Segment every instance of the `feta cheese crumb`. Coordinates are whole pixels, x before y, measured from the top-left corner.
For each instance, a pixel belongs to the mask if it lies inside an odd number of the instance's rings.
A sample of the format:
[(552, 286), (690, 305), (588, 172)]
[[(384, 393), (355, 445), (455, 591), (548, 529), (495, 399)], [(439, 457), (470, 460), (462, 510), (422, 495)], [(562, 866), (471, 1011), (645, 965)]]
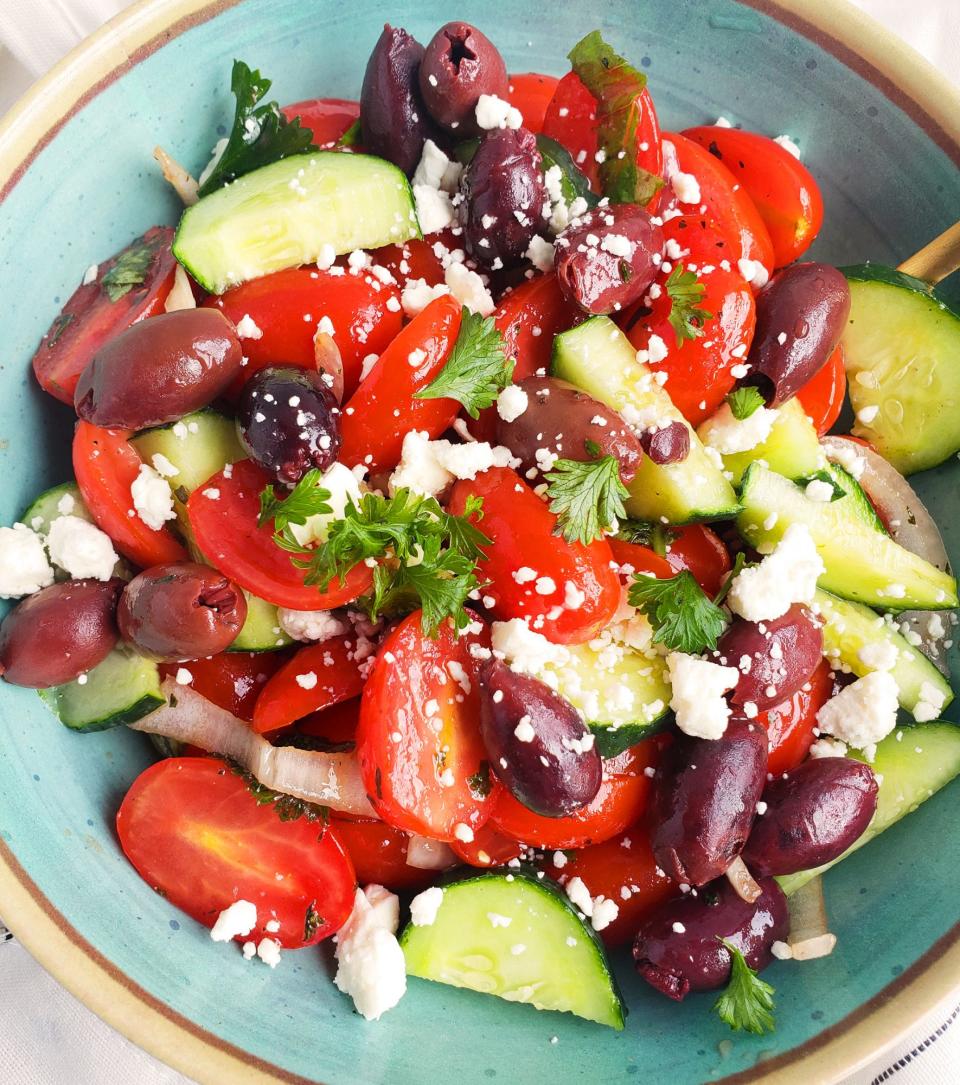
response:
[(512, 670), (518, 673), (542, 676), (545, 667), (551, 664), (561, 666), (569, 660), (569, 651), (562, 645), (553, 644), (545, 637), (534, 631), (522, 619), (516, 618), (505, 622), (494, 622), (491, 629), (492, 646), (494, 651), (504, 656)]
[(819, 479), (813, 479), (805, 486), (805, 494), (808, 499), (820, 503), (827, 503), (833, 500), (834, 488), (829, 482)]
[(422, 233), (426, 236), (440, 231), (456, 223), (456, 212), (451, 197), (440, 189), (427, 185), (414, 183), (412, 187), (416, 208), (416, 214)]
[(575, 876), (566, 883), (565, 891), (571, 902), (586, 916), (592, 916), (593, 910), (593, 900), (585, 884), (579, 876)]
[(771, 946), (771, 953), (777, 960), (785, 960), (792, 959), (793, 953), (789, 944), (779, 940), (775, 940)]
[[(156, 472), (164, 478), (170, 478), (175, 477), (180, 474), (179, 469), (165, 456), (161, 453), (155, 453), (151, 458), (151, 462)], [(71, 509), (59, 509), (58, 505), (58, 510), (65, 513), (73, 510)]]
[(795, 603), (812, 603), (818, 580), (825, 570), (807, 526), (798, 522), (789, 526), (771, 554), (764, 557), (760, 564), (744, 569), (732, 582), (726, 603), (733, 612), (750, 621), (757, 622), (781, 617)]
[(131, 485), (131, 495), (134, 507), (142, 522), (148, 527), (156, 531), (161, 530), (165, 522), (175, 518), (173, 494), (169, 485), (152, 467), (146, 464), (141, 464), (138, 475)]
[(527, 392), (515, 384), (511, 384), (504, 388), (497, 397), (496, 408), (499, 416), (504, 422), (511, 423), (521, 416), (528, 409), (529, 399)]
[(262, 338), (263, 332), (249, 314), (245, 314), (236, 324), (236, 332), (239, 339), (252, 339), (257, 340)]
[(750, 284), (759, 288), (765, 285), (769, 278), (769, 274), (763, 264), (759, 261), (747, 258), (743, 258), (737, 261), (738, 270), (742, 277)]
[(779, 135), (774, 138), (774, 142), (785, 149), (794, 157), (799, 160), (801, 156), (800, 150), (796, 143), (787, 135)]
[(928, 681), (923, 681), (920, 688), (918, 701), (913, 710), (912, 714), (917, 722), (927, 722), (938, 718), (943, 709), (946, 698), (944, 692)]
[(510, 128), (517, 129), (523, 125), (523, 116), (517, 109), (495, 95), (481, 94), (476, 104), (475, 111), (476, 121), (479, 128), (486, 130)]
[(619, 905), (613, 900), (600, 896), (593, 901), (593, 910), (591, 918), (591, 924), (594, 930), (598, 932), (603, 930), (616, 920), (619, 914)]
[(404, 956), (395, 935), (399, 919), (399, 899), (381, 886), (369, 884), (364, 891), (357, 890), (351, 915), (338, 933), (335, 955), (338, 965), (334, 981), (337, 988), (351, 997), (358, 1012), (367, 1020), (378, 1020), (382, 1014), (396, 1005), (406, 991), (406, 973)]
[(777, 410), (764, 407), (760, 407), (745, 419), (739, 420), (734, 416), (729, 404), (725, 402), (715, 413), (698, 427), (698, 435), (705, 444), (722, 455), (731, 455), (749, 451), (766, 441), (779, 415)]
[(186, 668), (181, 666), (178, 669), (175, 676), (175, 680), (178, 685), (188, 685), (192, 683), (194, 677), (191, 671)]
[(236, 901), (227, 908), (220, 912), (216, 921), (210, 932), (211, 939), (217, 942), (228, 942), (239, 936), (247, 936), (257, 924), (257, 910), (254, 903), (241, 899)]
[(694, 175), (677, 170), (670, 176), (670, 183), (679, 203), (699, 205), (701, 201), (701, 192), (698, 180)]
[(427, 139), (424, 144), (420, 160), (412, 179), (412, 184), (428, 186), (452, 195), (456, 192), (463, 168), (460, 163), (449, 158), (432, 139)]
[(474, 834), (472, 829), (466, 824), (461, 822), (454, 825), (454, 837), (461, 842), (468, 843), (472, 842), (474, 838)]
[(813, 742), (809, 750), (809, 756), (813, 758), (832, 757), (842, 757), (846, 756), (848, 749), (847, 744), (839, 740), (833, 739), (826, 737), (822, 737)]
[(295, 676), (295, 680), (298, 686), (305, 690), (310, 690), (315, 688), (318, 683), (318, 676), (314, 671), (310, 671)]
[(73, 515), (57, 517), (51, 524), (47, 540), (51, 561), (74, 578), (92, 578), (105, 581), (111, 579), (118, 557), (109, 536), (89, 521)]
[(519, 720), (514, 731), (515, 736), (520, 742), (529, 743), (533, 741), (536, 736), (536, 732), (531, 723), (530, 717), (525, 715)]
[(731, 710), (723, 695), (737, 685), (741, 674), (736, 667), (727, 667), (683, 653), (671, 652), (666, 659), (672, 688), (671, 707), (675, 713), (678, 728), (689, 736), (711, 740), (718, 739), (725, 733)]
[(280, 944), (278, 940), (268, 937), (264, 937), (257, 946), (256, 953), (259, 958), (271, 968), (276, 968), (281, 959)]
[(436, 298), (450, 293), (449, 287), (444, 284), (430, 285), (423, 278), (409, 280), (401, 293), (401, 302), (404, 313), (411, 318), (419, 314)]
[(430, 926), (434, 923), (443, 900), (444, 892), (442, 888), (434, 886), (423, 891), (413, 898), (410, 903), (410, 910), (411, 922), (416, 926)]
[(434, 497), (455, 479), (473, 480), (479, 474), (494, 466), (506, 467), (515, 462), (509, 450), (502, 446), (492, 446), (487, 442), (476, 441), (464, 444), (456, 444), (443, 439), (432, 441), (426, 431), (411, 430), (404, 437), (400, 462), (390, 477), (388, 484), (391, 494), (404, 487), (416, 493)]
[(820, 730), (857, 748), (869, 747), (885, 738), (895, 727), (898, 705), (899, 686), (889, 672), (874, 671), (845, 687), (821, 707), (817, 714), (817, 722)]
[(536, 234), (532, 239), (524, 255), (538, 270), (546, 272), (553, 267), (555, 258), (555, 245)]
[(858, 652), (858, 658), (865, 666), (874, 671), (888, 671), (893, 669), (897, 662), (899, 656), (899, 652), (895, 644), (888, 640), (881, 640), (864, 645)]
[(281, 629), (294, 640), (308, 642), (322, 642), (347, 632), (348, 626), (336, 616), (333, 611), (299, 611), (281, 607), (278, 611), (278, 618)]
[(492, 296), (478, 273), (470, 270), (463, 263), (451, 263), (445, 268), (444, 276), (446, 285), (450, 293), (463, 305), (485, 317), (491, 314), (495, 307)]

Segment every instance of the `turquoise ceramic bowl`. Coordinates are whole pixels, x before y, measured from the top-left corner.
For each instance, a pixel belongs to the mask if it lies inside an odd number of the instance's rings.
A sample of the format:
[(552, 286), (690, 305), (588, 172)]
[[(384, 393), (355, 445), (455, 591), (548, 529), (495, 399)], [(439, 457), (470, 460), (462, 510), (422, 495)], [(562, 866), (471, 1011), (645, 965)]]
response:
[[(739, 4), (729, 0), (608, 0), (592, 15), (583, 4), (447, 3), (423, 0), (414, 9), (378, 0), (356, 7), (297, 0), (156, 0), (140, 5), (74, 54), (8, 119), (0, 135), (0, 278), (4, 344), (0, 364), (0, 522), (10, 523), (38, 491), (69, 476), (70, 413), (39, 393), (27, 366), (39, 337), (88, 266), (156, 222), (175, 222), (178, 208), (149, 156), (158, 142), (197, 171), (230, 113), (229, 62), (238, 55), (270, 74), (281, 101), (324, 95), (356, 96), (367, 55), (385, 20), (401, 21), (423, 41), (453, 14), (481, 25), (501, 47), (512, 70), (564, 71), (567, 48), (595, 25), (645, 69), (665, 127), (709, 121), (722, 113), (753, 129), (795, 138), (823, 188), (828, 214), (814, 255), (841, 264), (872, 258), (895, 264), (950, 224), (957, 215), (960, 101), (919, 59), (836, 3)], [(955, 924), (960, 886), (960, 843), (952, 831), (959, 790), (951, 787), (825, 878), (831, 923), (840, 940), (832, 957), (808, 964), (776, 963), (767, 975), (778, 991), (778, 1031), (762, 1039), (732, 1034), (710, 1012), (710, 997), (693, 997), (679, 1007), (646, 990), (623, 958), (617, 965), (631, 1013), (620, 1035), (582, 1021), (414, 980), (403, 1003), (376, 1025), (363, 1022), (331, 984), (327, 952), (288, 953), (276, 972), (247, 962), (148, 889), (122, 857), (112, 825), (124, 789), (152, 759), (144, 737), (126, 731), (77, 737), (61, 728), (31, 691), (0, 687), (0, 914), (53, 973), (130, 1037), (204, 1082), (297, 1081), (375, 1085), (432, 1081), (476, 1085), (546, 1079), (556, 1084), (638, 1080), (652, 1072), (679, 1083), (775, 1076), (777, 1081), (831, 1081), (891, 1041), (960, 976)], [(955, 462), (917, 479), (960, 566), (960, 466)]]

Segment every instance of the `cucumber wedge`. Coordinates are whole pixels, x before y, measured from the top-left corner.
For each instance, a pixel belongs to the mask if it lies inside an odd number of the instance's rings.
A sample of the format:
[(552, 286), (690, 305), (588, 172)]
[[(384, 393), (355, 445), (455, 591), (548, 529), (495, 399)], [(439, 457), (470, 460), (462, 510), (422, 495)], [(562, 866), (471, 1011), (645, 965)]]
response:
[[(902, 473), (909, 474), (938, 465), (960, 449), (960, 316), (935, 297), (926, 283), (883, 266), (866, 264), (841, 269), (849, 281), (852, 302), (848, 325), (842, 337), (851, 403), (858, 417), (852, 433), (867, 440)], [(878, 407), (876, 415), (864, 422), (859, 412)]]
[(275, 651), (290, 645), (294, 642), (283, 630), (279, 624), (278, 609), (275, 605), (244, 591), (247, 603), (247, 616), (244, 624), (228, 651), (235, 652), (256, 652)]
[(844, 500), (824, 503), (810, 501), (796, 484), (756, 463), (746, 471), (741, 492), (742, 511), (737, 515), (737, 527), (746, 542), (763, 552), (770, 552), (792, 522), (807, 525), (826, 568), (818, 586), (838, 596), (895, 612), (911, 609), (950, 609), (958, 605), (956, 580), (879, 532), (844, 507)]
[(857, 480), (843, 468), (837, 464), (830, 463), (822, 474), (825, 479), (830, 481), (843, 492), (844, 496), (832, 502), (838, 507), (834, 511), (858, 520), (871, 529), (886, 535), (890, 535), (865, 492)]
[(657, 466), (646, 456), (629, 488), (631, 493), (626, 505), (629, 516), (639, 519), (676, 524), (731, 518), (738, 508), (733, 489), (719, 468), (712, 462), (696, 434), (685, 421), (649, 368), (636, 360), (636, 352), (624, 335), (609, 318), (599, 315), (556, 337), (553, 350), (552, 373), (570, 382), (622, 414), (628, 423), (643, 426), (665, 421), (678, 421), (688, 426), (690, 433), (690, 453), (682, 463)]
[(174, 255), (205, 289), (217, 295), (242, 282), (288, 268), (315, 262), (328, 245), (339, 255), (357, 249), (370, 249), (420, 236), (411, 188), (405, 174), (388, 162), (368, 155), (318, 151), (289, 157), (249, 173), (205, 197), (183, 213), (173, 244)]
[[(19, 520), (41, 535), (47, 534), (53, 521), (63, 515), (75, 516), (90, 523), (94, 521), (75, 483), (63, 483), (41, 493), (22, 514)], [(131, 568), (123, 558), (119, 558), (113, 570), (114, 576), (127, 580), (131, 579), (133, 575)], [(64, 570), (56, 566), (55, 577), (57, 581), (69, 579), (69, 574)]]
[(160, 687), (160, 677), (156, 663), (117, 648), (87, 674), (85, 683), (75, 681), (59, 686), (39, 691), (40, 697), (66, 727), (79, 732), (96, 732), (135, 722), (166, 702)]
[(777, 880), (788, 895), (848, 856), (915, 809), (960, 774), (960, 727), (946, 722), (934, 722), (895, 730), (878, 745), (872, 767), (882, 778), (879, 786), (877, 810), (865, 833), (844, 853), (832, 862), (821, 867), (781, 877)]
[(626, 1011), (601, 942), (581, 919), (560, 888), (545, 879), (540, 881), (519, 872), (507, 875), (482, 874), (446, 885), (436, 918), (430, 926), (407, 925), (400, 938), (409, 975), (533, 1005), (538, 1009), (567, 1012), (621, 1031)]
[(752, 462), (761, 461), (770, 469), (791, 478), (809, 477), (826, 468), (827, 461), (819, 442), (819, 437), (813, 424), (796, 398), (787, 401), (779, 410), (777, 418), (766, 441), (746, 452), (723, 456), (724, 468), (732, 474), (733, 485), (739, 485), (746, 469)]

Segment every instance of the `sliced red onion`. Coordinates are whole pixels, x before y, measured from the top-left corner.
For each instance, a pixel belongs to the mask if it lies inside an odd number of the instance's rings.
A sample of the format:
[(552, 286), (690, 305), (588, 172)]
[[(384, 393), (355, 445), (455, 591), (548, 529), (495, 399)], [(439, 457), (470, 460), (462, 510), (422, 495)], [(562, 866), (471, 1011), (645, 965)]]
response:
[(181, 164), (174, 159), (160, 146), (155, 146), (153, 156), (160, 166), (164, 178), (174, 189), (185, 206), (190, 206), (198, 202), (198, 182)]
[(752, 876), (742, 858), (738, 856), (726, 870), (725, 875), (734, 890), (741, 899), (750, 904), (754, 903), (762, 894), (762, 889)]
[(836, 945), (836, 936), (829, 931), (821, 876), (817, 876), (804, 885), (789, 897), (790, 930), (788, 943), (794, 960), (809, 960), (829, 955)]
[(344, 387), (344, 375), (342, 358), (339, 349), (332, 337), (327, 333), (318, 331), (314, 337), (314, 353), (317, 370), (324, 376), (324, 380), (328, 385), (339, 403), (343, 401)]
[(442, 842), (414, 834), (410, 838), (407, 851), (407, 864), (418, 869), (429, 870), (445, 870), (457, 864), (458, 858), (449, 846)]

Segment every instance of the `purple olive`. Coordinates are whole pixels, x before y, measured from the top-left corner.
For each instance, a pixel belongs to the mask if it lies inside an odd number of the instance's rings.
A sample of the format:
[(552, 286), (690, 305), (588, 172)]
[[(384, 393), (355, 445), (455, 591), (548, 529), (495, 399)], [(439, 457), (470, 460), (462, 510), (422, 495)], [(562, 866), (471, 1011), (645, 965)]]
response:
[(407, 31), (386, 24), (367, 63), (361, 90), (360, 117), (363, 144), (368, 151), (393, 163), (409, 176), (414, 172), (419, 162), (425, 140), (436, 133), (419, 92), (418, 77), (424, 49)]
[(621, 478), (626, 484), (632, 480), (643, 457), (640, 442), (618, 413), (573, 385), (558, 378), (533, 376), (519, 381), (518, 385), (527, 395), (527, 407), (521, 415), (508, 423), (497, 417), (496, 440), (522, 461), (520, 469), (532, 480), (553, 457), (584, 461), (594, 459), (587, 442), (595, 444), (601, 455), (612, 455), (619, 461)]
[(654, 224), (649, 214), (637, 205), (621, 204), (596, 209), (574, 220), (557, 238), (555, 263), (559, 286), (568, 299), (590, 314), (607, 314), (624, 308), (643, 297), (657, 274), (664, 243), (660, 227)]
[(119, 595), (125, 583), (115, 578), (104, 582), (90, 579), (65, 581), (45, 588), (24, 600), (8, 613), (0, 626), (0, 673), (9, 683), (36, 688), (47, 688), (68, 682), (99, 664), (114, 647), (118, 638), (115, 616)]
[(475, 259), (488, 266), (509, 266), (521, 260), (543, 221), (543, 211), (547, 198), (535, 136), (525, 128), (492, 130), (482, 138), (471, 161), (461, 176), (460, 187), (462, 199), (458, 206), (458, 214), (468, 249)]
[(527, 808), (545, 817), (564, 817), (584, 807), (596, 796), (602, 782), (602, 763), (591, 734), (571, 705), (538, 679), (511, 671), (504, 662), (491, 657), (484, 665), (481, 675), (481, 733), (495, 773), (510, 793)]
[(155, 566), (142, 572), (127, 584), (120, 599), (117, 618), (121, 636), (142, 654), (159, 661), (173, 662), (200, 658), (220, 653), (229, 647), (243, 626), (247, 611), (246, 599), (240, 589), (216, 570), (206, 565), (184, 562)]
[(505, 101), (509, 95), (509, 86), (505, 63), (498, 50), (486, 36), (470, 24), (463, 22), (450, 22), (438, 30), (427, 46), (419, 70), (419, 83), (422, 99), (433, 118), (445, 128), (456, 131), (457, 137), (464, 138), (477, 133), (475, 110), (481, 94), (497, 96)]
[(876, 809), (878, 793), (877, 777), (868, 765), (842, 756), (810, 759), (768, 785), (763, 794), (766, 810), (755, 822), (742, 854), (743, 859), (754, 874), (783, 875), (817, 867), (842, 855), (865, 831)]
[(210, 404), (225, 391), (240, 371), (243, 359), (240, 343), (232, 323), (217, 309), (198, 308), (175, 311), (140, 321), (102, 346), (81, 374), (75, 393), (75, 409), (81, 419), (99, 426), (136, 430), (168, 423)]
[(260, 371), (244, 385), (237, 408), (237, 428), (240, 441), (247, 453), (281, 483), (296, 484), (311, 467), (325, 470), (335, 462), (341, 445), (340, 410), (333, 392), (320, 373), (296, 367), (269, 367)]
[(651, 842), (657, 863), (674, 881), (700, 887), (722, 875), (740, 852), (747, 840), (766, 779), (768, 740), (764, 727), (731, 717), (724, 735), (718, 739), (700, 739), (680, 734), (667, 751), (656, 776), (651, 805)]
[(753, 703), (760, 711), (789, 699), (807, 682), (821, 661), (823, 653), (822, 627), (802, 605), (794, 604), (785, 614), (778, 618), (756, 624), (736, 617), (718, 641), (718, 652), (727, 665), (739, 668), (741, 673), (736, 687), (730, 695), (730, 700), (737, 705)]
[(806, 262), (792, 265), (778, 272), (756, 298), (756, 328), (747, 361), (751, 369), (744, 383), (758, 387), (770, 407), (778, 407), (789, 399), (823, 367), (838, 344), (847, 322), (851, 303), (849, 287), (845, 278), (836, 268), (820, 263)]
[(689, 894), (661, 905), (642, 922), (634, 942), (633, 956), (638, 973), (653, 987), (675, 1001), (681, 1001), (691, 991), (711, 990), (723, 986), (729, 979), (732, 957), (720, 940), (726, 940), (740, 951), (751, 968), (758, 971), (770, 964), (772, 943), (786, 940), (789, 930), (789, 918), (786, 898), (775, 881), (765, 878), (758, 880), (763, 893), (751, 904), (741, 899), (725, 878), (702, 889), (696, 896)]
[(665, 425), (645, 430), (640, 437), (640, 445), (654, 463), (663, 465), (681, 462), (687, 458), (690, 448), (690, 431), (687, 425), (678, 421), (672, 421)]

